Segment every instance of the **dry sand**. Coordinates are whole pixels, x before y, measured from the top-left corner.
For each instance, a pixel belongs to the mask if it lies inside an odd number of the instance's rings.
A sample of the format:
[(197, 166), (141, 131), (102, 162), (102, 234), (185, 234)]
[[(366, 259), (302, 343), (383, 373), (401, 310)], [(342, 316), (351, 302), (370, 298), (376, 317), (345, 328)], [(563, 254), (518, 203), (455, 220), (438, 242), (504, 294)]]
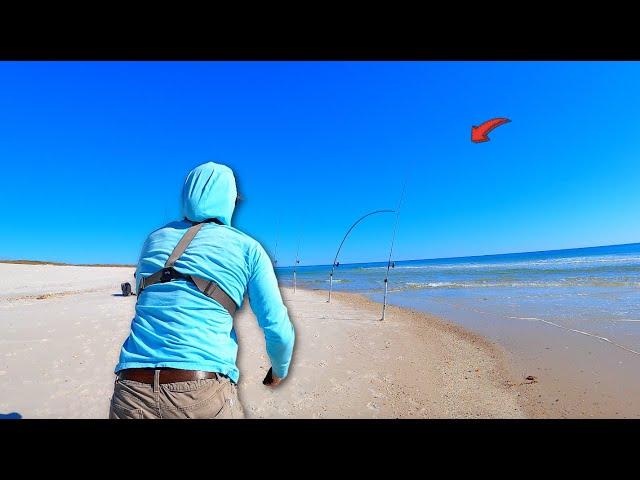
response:
[[(266, 388), (261, 382), (269, 366), (262, 334), (249, 308), (244, 307), (235, 320), (240, 346), (238, 362), (241, 370), (240, 395), (248, 418), (520, 418), (528, 416), (546, 416), (545, 412), (531, 408), (525, 399), (535, 397), (538, 385), (509, 377), (506, 352), (478, 336), (431, 316), (391, 306), (384, 322), (378, 321), (381, 306), (356, 295), (336, 294), (331, 304), (326, 304), (326, 292), (298, 290), (296, 294), (283, 288), (283, 294), (296, 329), (297, 342), (289, 378), (277, 389)], [(113, 370), (122, 343), (127, 335), (135, 304), (135, 297), (120, 297), (119, 286), (122, 281), (132, 281), (132, 268), (0, 264), (0, 391), (0, 414), (18, 413), (24, 418), (106, 418), (114, 379)]]

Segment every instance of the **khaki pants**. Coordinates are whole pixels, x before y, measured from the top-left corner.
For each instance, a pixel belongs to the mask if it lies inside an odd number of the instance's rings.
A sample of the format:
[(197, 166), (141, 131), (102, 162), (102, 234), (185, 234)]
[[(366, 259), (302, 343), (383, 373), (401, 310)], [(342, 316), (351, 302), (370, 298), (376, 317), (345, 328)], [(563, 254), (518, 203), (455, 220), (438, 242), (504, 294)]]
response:
[(243, 408), (238, 399), (237, 386), (225, 377), (218, 379), (208, 379), (162, 384), (147, 384), (129, 380), (116, 380), (109, 413), (109, 419), (231, 419), (244, 418)]

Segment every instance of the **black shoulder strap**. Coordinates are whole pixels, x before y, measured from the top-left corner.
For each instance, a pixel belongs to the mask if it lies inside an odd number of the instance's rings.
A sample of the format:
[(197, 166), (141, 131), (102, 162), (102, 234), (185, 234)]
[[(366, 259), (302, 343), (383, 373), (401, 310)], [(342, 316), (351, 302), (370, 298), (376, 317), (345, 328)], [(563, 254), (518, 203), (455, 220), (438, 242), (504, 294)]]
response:
[(193, 226), (189, 227), (172, 252), (165, 264), (163, 269), (149, 276), (141, 278), (139, 285), (138, 298), (146, 287), (158, 283), (165, 283), (172, 280), (183, 279), (192, 281), (203, 294), (219, 303), (233, 316), (237, 308), (235, 301), (215, 282), (195, 275), (186, 275), (179, 272), (174, 268), (176, 261), (180, 258), (202, 227), (203, 223), (208, 223), (212, 221), (219, 224), (223, 223), (216, 219), (212, 219), (204, 222), (195, 223)]

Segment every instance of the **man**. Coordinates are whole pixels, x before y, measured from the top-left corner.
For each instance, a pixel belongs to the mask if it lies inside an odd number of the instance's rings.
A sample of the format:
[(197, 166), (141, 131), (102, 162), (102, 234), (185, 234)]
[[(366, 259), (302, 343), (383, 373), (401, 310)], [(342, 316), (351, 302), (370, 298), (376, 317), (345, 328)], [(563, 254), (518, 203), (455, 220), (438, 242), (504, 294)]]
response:
[[(238, 369), (236, 363), (238, 345), (232, 316), (247, 292), (252, 309), (265, 336), (267, 351), (272, 367), (264, 383), (276, 387), (287, 375), (294, 343), (294, 330), (281, 297), (269, 256), (258, 242), (231, 226), (231, 219), (238, 196), (233, 172), (226, 166), (209, 162), (191, 170), (185, 181), (182, 194), (182, 209), (184, 220), (171, 223), (151, 233), (144, 243), (135, 275), (138, 297), (130, 334), (122, 346), (119, 362), (115, 368), (117, 376), (110, 408), (109, 418), (240, 418), (244, 416), (237, 394)], [(143, 195), (150, 202), (163, 192), (156, 186)]]

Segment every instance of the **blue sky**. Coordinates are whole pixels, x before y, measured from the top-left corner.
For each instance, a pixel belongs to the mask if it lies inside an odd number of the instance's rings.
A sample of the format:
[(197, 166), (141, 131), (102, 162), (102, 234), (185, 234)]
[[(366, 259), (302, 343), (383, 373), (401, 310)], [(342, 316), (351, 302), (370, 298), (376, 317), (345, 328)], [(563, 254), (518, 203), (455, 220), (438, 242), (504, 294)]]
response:
[[(0, 62), (0, 158), (2, 162), (0, 258), (23, 258), (84, 263), (134, 263), (147, 233), (180, 215), (179, 199), (182, 182), (189, 169), (211, 159), (234, 168), (245, 200), (234, 217), (234, 225), (258, 239), (272, 253), (278, 240), (278, 265), (292, 264), (299, 239), (302, 264), (330, 264), (343, 233), (358, 216), (378, 208), (395, 208), (404, 178), (408, 175), (407, 191), (400, 219), (394, 259), (409, 259), (475, 255), (640, 242), (640, 92), (640, 64), (631, 62), (11, 62)], [(341, 262), (386, 260), (394, 216), (382, 215), (364, 221), (344, 246)], [(492, 131), (490, 143), (472, 144), (470, 126), (496, 116), (507, 116), (513, 122)]]

